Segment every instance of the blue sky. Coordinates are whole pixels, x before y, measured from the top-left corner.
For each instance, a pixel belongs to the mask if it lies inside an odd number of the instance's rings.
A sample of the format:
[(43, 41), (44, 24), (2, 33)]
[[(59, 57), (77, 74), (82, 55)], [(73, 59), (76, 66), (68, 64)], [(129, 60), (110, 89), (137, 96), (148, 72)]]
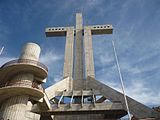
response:
[(120, 91), (120, 83), (114, 57), (111, 41), (114, 38), (117, 50), (117, 51), (126, 89), (126, 93), (131, 97), (147, 105), (155, 106), (160, 105), (160, 86), (159, 88), (160, 80), (160, 30), (160, 1), (158, 0), (78, 0), (24, 0), (0, 0), (0, 47), (4, 46), (5, 48), (3, 53), (0, 57), (0, 65), (4, 64), (6, 61), (17, 58), (23, 45), (28, 42), (34, 42), (40, 44), (42, 51), (40, 60), (49, 67), (49, 75), (46, 87), (58, 81), (62, 78), (63, 64), (65, 41), (65, 37), (46, 38), (44, 32), (46, 27), (67, 26), (75, 25), (75, 12), (83, 12), (84, 25), (109, 24), (112, 24), (114, 28), (114, 33), (111, 35), (93, 36), (94, 57), (96, 73), (96, 79)]

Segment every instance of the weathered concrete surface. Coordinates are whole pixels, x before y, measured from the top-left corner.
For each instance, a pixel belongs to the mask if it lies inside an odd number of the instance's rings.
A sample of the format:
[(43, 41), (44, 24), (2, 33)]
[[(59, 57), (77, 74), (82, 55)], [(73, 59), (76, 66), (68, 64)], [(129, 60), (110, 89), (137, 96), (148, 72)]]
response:
[(83, 46), (82, 31), (82, 27), (83, 29), (82, 23), (83, 25), (82, 20), (82, 15), (81, 13), (77, 13), (76, 16), (76, 46), (75, 53), (76, 51), (75, 56), (75, 64), (74, 77), (72, 77), (76, 80), (82, 80), (83, 78), (84, 73), (83, 68)]
[(61, 36), (66, 36), (66, 34), (67, 28), (65, 27), (49, 27), (51, 28), (46, 28), (45, 31), (46, 36), (48, 37)]
[(91, 29), (87, 27), (85, 27), (84, 30), (84, 46), (85, 60), (85, 69), (86, 77), (90, 76), (94, 78), (95, 77), (94, 64), (93, 52), (92, 43), (92, 38)]
[(25, 117), (26, 119), (24, 120), (40, 120), (40, 116), (41, 115), (30, 112), (32, 107), (32, 103), (30, 101), (29, 103), (28, 101), (27, 106), (25, 113)]
[(91, 114), (96, 113), (100, 113), (102, 114), (106, 112), (107, 113), (109, 111), (114, 111), (123, 110), (123, 107), (121, 103), (106, 103), (108, 104), (104, 103), (95, 103), (94, 105), (92, 104), (82, 104), (84, 105), (78, 104), (72, 104), (71, 106), (68, 104), (61, 104), (58, 106), (54, 106), (54, 108), (53, 109), (48, 111), (48, 113), (51, 113), (52, 115), (56, 114), (54, 115), (59, 114), (64, 114), (62, 115), (67, 114), (65, 115), (70, 114), (87, 114), (91, 113), (89, 114), (93, 113)]
[(3, 118), (5, 120), (25, 120), (25, 113), (27, 105), (27, 104), (29, 97), (30, 96), (24, 95), (20, 96), (15, 96), (10, 98), (3, 102), (0, 110), (1, 114), (1, 118)]
[(64, 115), (66, 116), (62, 115), (58, 115), (54, 116), (54, 120), (118, 120), (116, 119), (106, 119), (104, 115), (102, 114), (95, 114), (97, 115), (93, 114), (86, 114), (84, 115)]
[[(85, 26), (83, 30), (82, 21), (82, 15), (83, 14), (79, 13), (77, 14), (76, 15), (76, 23), (75, 34), (76, 38), (75, 61), (71, 61), (76, 64), (74, 64), (74, 79), (73, 81), (68, 79), (68, 80), (65, 79), (46, 89), (46, 92), (50, 99), (54, 98), (57, 95), (59, 95), (58, 91), (65, 93), (62, 91), (66, 91), (65, 94), (71, 94), (66, 92), (74, 90), (77, 90), (81, 91), (84, 90), (99, 90), (101, 94), (103, 97), (96, 102), (103, 102), (106, 98), (115, 103), (118, 101), (122, 104), (122, 108), (125, 112), (126, 114), (126, 109), (123, 94), (101, 83), (94, 79), (95, 75), (94, 70), (94, 62), (93, 58), (92, 41), (92, 35), (111, 34), (112, 34), (113, 30), (113, 29), (112, 25), (99, 25)], [(155, 117), (158, 118), (160, 117), (160, 114), (156, 112), (142, 104), (128, 97), (127, 97), (130, 110), (132, 114), (139, 118)], [(54, 118), (56, 120), (65, 120), (63, 119), (70, 120), (77, 120), (81, 119), (88, 120), (86, 119), (97, 120), (104, 120), (102, 119), (111, 120), (106, 118), (106, 116), (110, 116), (109, 117), (114, 119), (115, 120), (112, 115), (113, 113), (111, 114), (97, 114), (93, 115), (89, 114), (85, 115), (77, 114), (79, 115), (63, 115), (64, 111), (65, 108), (66, 112), (69, 109), (67, 105), (62, 105), (59, 111), (59, 112), (63, 110), (62, 115), (55, 115)], [(46, 35), (49, 36), (65, 36), (66, 34), (67, 29), (63, 27), (61, 28), (57, 27), (59, 28), (50, 28), (46, 29)], [(68, 47), (67, 47), (68, 42), (66, 42), (66, 46), (65, 61), (66, 59), (64, 66), (64, 77), (69, 76), (71, 77), (71, 67), (69, 62), (71, 62), (66, 54), (68, 54), (67, 51), (71, 51), (71, 52), (71, 56), (73, 51), (70, 50), (73, 49)], [(82, 103), (81, 101), (83, 100), (81, 95), (77, 97), (75, 97), (74, 102), (75, 103)], [(83, 69), (83, 53), (84, 51), (85, 59), (85, 72)], [(89, 109), (92, 109), (92, 107), (85, 107), (86, 111), (89, 112)], [(78, 112), (77, 108), (73, 105), (74, 107), (73, 111)], [(120, 114), (119, 118), (123, 116), (125, 114)], [(116, 113), (113, 115), (118, 115), (118, 113)], [(77, 105), (82, 107), (81, 104)], [(45, 119), (44, 115), (42, 119)], [(83, 34), (84, 36), (84, 42), (83, 39)], [(82, 110), (85, 108), (81, 108)], [(117, 105), (116, 108), (118, 108)], [(71, 58), (72, 60), (72, 55)]]
[(92, 35), (97, 35), (108, 34), (112, 34), (113, 30), (113, 29), (112, 25), (106, 24), (108, 25), (97, 25), (89, 26), (85, 26), (90, 29), (91, 29)]
[[(64, 92), (60, 91), (56, 91), (55, 94), (55, 96), (61, 96), (63, 92), (63, 96), (73, 96), (71, 95), (76, 96), (83, 96), (81, 95), (86, 96), (92, 96), (93, 94), (97, 95), (101, 95), (100, 91), (98, 90), (94, 90), (94, 92), (91, 90), (82, 90), (78, 91), (62, 91)], [(82, 94), (82, 92), (83, 92), (83, 93)]]
[[(37, 104), (33, 106), (32, 111), (38, 113), (40, 113), (40, 111), (47, 111), (52, 109), (51, 105), (49, 100), (53, 99), (55, 96), (57, 91), (68, 91), (72, 90), (72, 79), (68, 77), (66, 78), (65, 78), (62, 80), (51, 86), (46, 89), (45, 90), (45, 94), (43, 100), (43, 102), (37, 103)], [(50, 118), (52, 117), (46, 116), (42, 114), (41, 116), (41, 120), (46, 119), (44, 118), (48, 119), (52, 119)]]
[[(14, 94), (15, 96), (12, 95), (12, 91), (11, 90), (10, 94), (6, 94), (8, 95), (8, 100), (6, 96), (6, 101), (4, 100), (3, 102), (0, 110), (2, 118), (5, 120), (9, 120), (7, 119), (14, 120), (21, 120), (25, 119), (25, 114), (29, 98), (29, 96), (31, 100), (31, 97), (27, 94), (25, 94), (26, 90), (23, 94)], [(35, 81), (34, 75), (35, 74), (30, 71), (21, 71), (23, 72), (14, 73), (14, 75), (10, 76), (7, 84), (11, 87), (13, 86), (18, 87), (26, 87), (28, 88), (32, 86), (32, 83), (34, 79)], [(37, 44), (33, 43), (27, 43), (23, 48), (22, 52), (20, 56), (20, 59), (27, 59), (31, 60), (38, 61), (40, 52), (40, 48)], [(10, 72), (14, 71), (13, 68)], [(17, 90), (19, 90), (18, 88)], [(17, 93), (19, 93), (18, 91)], [(7, 87), (6, 88), (7, 90)]]
[(74, 50), (74, 27), (55, 27), (51, 28), (46, 28), (45, 32), (47, 37), (65, 36), (66, 36), (65, 52), (64, 63), (63, 74), (63, 78), (69, 77), (72, 78), (73, 76), (73, 66), (74, 52), (73, 54)]
[[(96, 94), (100, 94), (101, 92), (102, 96), (103, 96), (108, 99), (112, 101), (113, 103), (118, 101), (122, 103), (123, 107), (122, 109), (126, 110), (123, 94), (115, 90), (100, 82), (94, 79), (95, 78), (88, 77), (88, 79), (87, 80), (83, 82), (84, 87), (85, 85), (84, 89), (89, 89), (87, 90), (95, 89), (93, 90), (98, 90), (100, 91)], [(148, 117), (160, 118), (160, 113), (159, 113), (144, 105), (136, 101), (129, 97), (127, 97), (130, 110), (131, 114), (132, 114), (138, 118), (150, 118)], [(64, 107), (61, 106), (59, 109), (56, 110), (62, 109), (61, 110), (62, 112), (65, 108), (67, 109), (68, 107), (64, 105)], [(68, 91), (64, 92), (64, 96), (71, 95)], [(59, 114), (57, 118), (57, 115), (54, 117), (58, 119), (65, 117), (62, 114), (61, 118)], [(78, 80), (77, 80), (74, 81), (77, 87), (79, 84)], [(59, 96), (59, 93), (57, 92), (53, 92), (55, 93), (54, 96), (57, 95)], [(65, 87), (64, 86), (63, 90), (58, 89), (60, 90), (57, 91), (63, 91)], [(51, 90), (50, 88), (50, 91), (54, 91), (53, 89)], [(72, 111), (77, 111), (78, 113), (78, 110), (74, 110)], [(77, 95), (75, 94), (79, 95), (79, 93), (74, 94)], [(68, 115), (68, 118), (71, 118), (71, 116), (69, 117)], [(81, 110), (85, 109), (85, 107), (82, 109)], [(79, 117), (80, 119), (83, 117)], [(58, 86), (56, 89), (59, 88)], [(88, 94), (89, 96), (89, 93), (85, 93)], [(86, 110), (88, 109), (89, 110), (87, 107)], [(72, 109), (74, 109), (73, 107)]]
[(23, 48), (22, 53), (21, 51), (20, 59), (28, 59), (38, 61), (39, 60), (40, 50), (41, 52), (39, 45), (38, 45), (34, 43), (27, 43)]
[(55, 97), (56, 92), (59, 91), (65, 91), (66, 90), (67, 91), (72, 90), (72, 79), (68, 77), (64, 79), (49, 87), (45, 89), (45, 91), (49, 99), (53, 99), (51, 98)]
[(68, 27), (67, 30), (66, 40), (65, 51), (64, 65), (63, 74), (63, 78), (68, 77), (72, 78), (73, 76), (72, 77), (73, 71), (73, 61), (74, 57), (73, 59), (74, 44), (74, 28), (72, 27)]
[[(95, 78), (88, 77), (87, 81), (86, 79), (87, 89), (96, 89), (100, 90), (101, 94), (105, 97), (113, 102), (119, 100), (117, 101), (121, 101), (122, 104), (124, 109), (126, 110), (124, 98), (123, 94), (117, 91), (102, 83), (94, 79)], [(159, 113), (148, 107), (142, 104), (127, 96), (128, 103), (131, 114), (138, 118), (159, 118), (160, 120), (160, 113)]]
[[(3, 103), (1, 111), (2, 111), (2, 117), (7, 120), (7, 119), (20, 120), (24, 119), (25, 118), (24, 114), (25, 116), (25, 112), (27, 104), (29, 97), (28, 95), (21, 95), (23, 96), (18, 96), (12, 97), (7, 100), (8, 101)], [(11, 82), (16, 81), (15, 84), (12, 85), (17, 85), (17, 83), (16, 82), (20, 81), (29, 81), (29, 83), (27, 85), (31, 86), (32, 84), (33, 79), (33, 75), (29, 73), (21, 73), (12, 78)], [(18, 115), (22, 114), (21, 115), (21, 116)]]

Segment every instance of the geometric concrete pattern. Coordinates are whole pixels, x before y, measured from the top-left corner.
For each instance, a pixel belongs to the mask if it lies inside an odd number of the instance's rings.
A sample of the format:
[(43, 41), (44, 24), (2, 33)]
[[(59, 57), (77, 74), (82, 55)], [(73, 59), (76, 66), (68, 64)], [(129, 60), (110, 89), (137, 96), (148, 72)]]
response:
[[(51, 102), (51, 109), (41, 109), (33, 111), (37, 113), (44, 115), (40, 118), (43, 120), (48, 116), (49, 120), (49, 116), (53, 115), (55, 120), (64, 120), (62, 119), (70, 120), (72, 119), (77, 120), (82, 119), (86, 120), (88, 119), (95, 120), (93, 119), (99, 120), (103, 120), (105, 119), (110, 120), (114, 120), (119, 119), (127, 114), (126, 110), (127, 111), (123, 94), (96, 80), (95, 78), (94, 61), (93, 56), (92, 39), (92, 35), (107, 34), (112, 34), (113, 29), (112, 25), (103, 25), (83, 26), (82, 14), (77, 12), (76, 17), (76, 24), (75, 29), (73, 26), (69, 27), (54, 27), (46, 29), (46, 37), (62, 36), (66, 36), (66, 42), (65, 55), (63, 77), (64, 79), (51, 86), (46, 89), (46, 93), (48, 98)], [(131, 114), (136, 118), (160, 118), (160, 114), (152, 109), (142, 104), (127, 96), (128, 103)], [(70, 35), (67, 28), (72, 28)], [(75, 43), (74, 40), (74, 35), (75, 37)]]
[(19, 59), (11, 61), (3, 65), (0, 70), (0, 118), (6, 120), (21, 120), (25, 119), (27, 120), (31, 119), (35, 120), (39, 117), (40, 119), (40, 116), (30, 112), (32, 106), (31, 104), (29, 109), (28, 103), (35, 103), (40, 101), (44, 96), (44, 90), (42, 86), (41, 85), (44, 81), (44, 80), (47, 76), (48, 71), (46, 67), (38, 61), (40, 53), (40, 48), (37, 44), (33, 43), (27, 43), (23, 48), (23, 49), (19, 58)]
[[(81, 13), (76, 13), (76, 25), (67, 27), (56, 27), (46, 28), (45, 32), (47, 37), (66, 36), (65, 54), (64, 59), (63, 79), (48, 88), (44, 89), (41, 84), (46, 82), (46, 78), (48, 73), (46, 66), (39, 62), (40, 48), (37, 44), (33, 43), (29, 43), (24, 46), (21, 54), (18, 60), (14, 60), (7, 63), (3, 65), (0, 69), (0, 119), (9, 120), (77, 120), (118, 120), (126, 115), (127, 115), (127, 111), (125, 102), (123, 94), (104, 84), (95, 79), (94, 61), (92, 43), (92, 35), (108, 34), (112, 34), (113, 30), (112, 25), (101, 25), (83, 26), (83, 21)], [(131, 113), (134, 117), (135, 120), (140, 119), (149, 120), (149, 118), (153, 120), (160, 119), (160, 113), (146, 106), (127, 96), (128, 105)]]

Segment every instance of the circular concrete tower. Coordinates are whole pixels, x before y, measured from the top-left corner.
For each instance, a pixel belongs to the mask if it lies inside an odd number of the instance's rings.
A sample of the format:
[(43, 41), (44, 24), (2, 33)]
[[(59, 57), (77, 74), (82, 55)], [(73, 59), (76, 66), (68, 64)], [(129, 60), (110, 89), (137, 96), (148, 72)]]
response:
[(23, 49), (19, 58), (19, 59), (11, 61), (3, 65), (0, 70), (0, 97), (1, 95), (0, 102), (0, 106), (1, 104), (0, 111), (0, 116), (5, 120), (21, 120), (25, 119), (25, 113), (28, 100), (33, 101), (37, 101), (43, 97), (44, 95), (44, 91), (41, 85), (43, 83), (47, 76), (48, 72), (47, 67), (42, 64), (43, 63), (38, 62), (40, 53), (40, 48), (37, 44), (33, 43), (27, 43), (23, 48)]

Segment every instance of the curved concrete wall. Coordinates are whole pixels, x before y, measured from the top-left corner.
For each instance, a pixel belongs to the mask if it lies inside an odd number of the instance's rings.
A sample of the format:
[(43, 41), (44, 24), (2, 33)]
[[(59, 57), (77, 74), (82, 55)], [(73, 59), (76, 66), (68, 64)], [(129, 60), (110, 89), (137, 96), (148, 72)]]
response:
[(38, 45), (34, 43), (28, 43), (23, 47), (20, 57), (20, 59), (28, 59), (38, 61), (39, 59), (40, 52), (41, 50), (39, 46), (40, 45)]
[[(11, 97), (6, 100), (2, 103), (2, 105), (0, 109), (0, 113), (3, 119), (6, 120), (25, 120), (25, 114), (27, 106), (27, 104), (29, 97), (28, 95), (23, 95), (17, 96), (19, 95), (12, 97)], [(28, 59), (38, 61), (40, 53), (40, 48), (37, 44), (33, 43), (27, 43), (23, 48), (20, 57), (20, 59)], [(19, 72), (21, 73), (16, 73), (15, 76), (11, 77), (9, 83), (9, 84), (13, 84), (15, 86), (19, 86), (18, 82), (21, 81), (25, 83), (27, 82), (28, 83), (27, 85), (25, 84), (22, 86), (31, 87), (32, 85), (32, 83), (34, 79), (34, 75), (30, 72)]]
[[(32, 85), (32, 83), (34, 79), (34, 75), (30, 73), (22, 73), (18, 74), (12, 78), (13, 79), (8, 82), (13, 84), (10, 84), (14, 86), (18, 86), (31, 87)], [(23, 81), (25, 83), (23, 84), (19, 84), (20, 81)]]

